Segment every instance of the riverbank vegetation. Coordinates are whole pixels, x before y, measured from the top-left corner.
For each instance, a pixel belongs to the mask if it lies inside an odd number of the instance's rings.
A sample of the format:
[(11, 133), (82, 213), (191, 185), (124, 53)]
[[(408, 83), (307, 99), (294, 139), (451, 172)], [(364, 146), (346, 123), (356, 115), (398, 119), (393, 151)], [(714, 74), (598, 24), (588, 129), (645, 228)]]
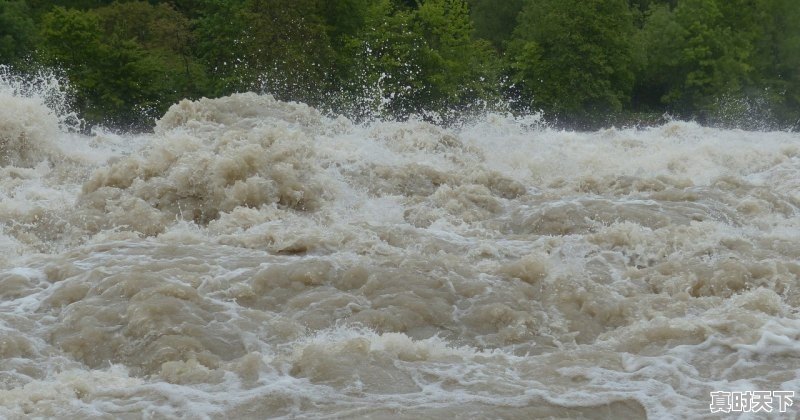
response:
[(62, 0), (0, 0), (0, 61), (23, 73), (44, 67), (60, 69), (69, 80), (76, 109), (88, 122), (144, 130), (174, 102), (184, 98), (212, 97), (244, 91), (268, 92), (280, 99), (299, 101), (356, 119), (379, 117), (403, 118), (413, 114), (447, 120), (478, 111), (543, 112), (548, 121), (570, 128), (588, 129), (615, 124), (646, 124), (660, 121), (664, 115), (697, 120), (705, 124), (757, 128), (800, 128), (800, 3), (795, 0), (203, 0), (144, 1)]

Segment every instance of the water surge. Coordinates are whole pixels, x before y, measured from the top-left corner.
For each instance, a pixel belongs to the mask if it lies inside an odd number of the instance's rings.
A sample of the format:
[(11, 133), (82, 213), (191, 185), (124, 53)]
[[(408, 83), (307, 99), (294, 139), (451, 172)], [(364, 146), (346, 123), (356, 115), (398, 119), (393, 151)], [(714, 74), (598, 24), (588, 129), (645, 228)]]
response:
[(672, 122), (655, 128), (575, 132), (554, 130), (533, 120), (490, 114), (453, 129), (418, 121), (355, 124), (344, 117), (331, 118), (304, 104), (280, 102), (267, 95), (245, 94), (177, 103), (161, 118), (152, 134), (122, 135), (96, 129), (90, 136), (71, 129), (40, 93), (22, 93), (7, 81), (0, 85), (0, 417), (139, 418), (385, 417), (400, 418), (490, 417), (517, 418), (695, 418), (709, 415), (709, 392), (717, 390), (800, 390), (800, 286), (800, 137), (794, 133), (710, 129), (690, 122)]

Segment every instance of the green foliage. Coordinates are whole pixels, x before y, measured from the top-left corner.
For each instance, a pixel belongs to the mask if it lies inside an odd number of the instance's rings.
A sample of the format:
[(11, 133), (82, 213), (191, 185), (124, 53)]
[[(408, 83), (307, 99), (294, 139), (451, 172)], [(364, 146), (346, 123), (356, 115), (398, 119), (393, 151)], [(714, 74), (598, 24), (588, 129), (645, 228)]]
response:
[(204, 0), (202, 9), (204, 13), (194, 22), (194, 33), (198, 41), (196, 47), (196, 55), (203, 63), (208, 72), (213, 76), (208, 88), (209, 96), (216, 96), (239, 90), (245, 90), (249, 87), (248, 82), (253, 83), (248, 77), (244, 53), (240, 53), (241, 45), (248, 36), (245, 12), (242, 1)]
[[(126, 24), (127, 13), (134, 9), (130, 6), (117, 3), (106, 8), (90, 11), (69, 10), (58, 7), (44, 16), (42, 27), (43, 49), (46, 63), (63, 67), (67, 72), (76, 91), (76, 103), (86, 118), (93, 122), (107, 122), (135, 127), (150, 125), (153, 118), (161, 114), (168, 105), (183, 96), (176, 89), (175, 75), (180, 73), (179, 61), (171, 60), (166, 47), (146, 50), (145, 35), (140, 38), (131, 35), (130, 30), (144, 31), (148, 26)], [(146, 2), (134, 7), (152, 8)]]
[(332, 39), (339, 40), (355, 36), (363, 30), (369, 16), (371, 3), (370, 0), (340, 0), (334, 1), (324, 2), (324, 14), (328, 28), (328, 34)]
[(505, 44), (510, 38), (516, 25), (517, 17), (523, 6), (523, 0), (506, 0), (502, 1), (492, 0), (470, 0), (471, 14), (475, 29), (475, 35), (477, 38), (484, 39), (491, 42), (496, 49), (503, 49)]
[(54, 0), (56, 1), (48, 0), (28, 0), (29, 4), (34, 11), (41, 13), (45, 13), (51, 11), (53, 8), (58, 7), (69, 9), (87, 10), (100, 7), (106, 6), (114, 2), (116, 0)]
[(14, 64), (30, 53), (35, 41), (35, 35), (36, 29), (33, 21), (29, 16), (29, 11), (28, 6), (24, 0), (0, 0), (0, 64)]
[(430, 102), (440, 109), (444, 109), (450, 106), (463, 107), (471, 105), (481, 99), (489, 99), (495, 96), (493, 89), (498, 86), (497, 78), (498, 68), (495, 64), (497, 60), (488, 42), (483, 40), (472, 41), (473, 26), (469, 16), (469, 10), (464, 0), (426, 0), (416, 12), (417, 24), (429, 49), (428, 56), (429, 67), (425, 75), (431, 90)]
[(519, 22), (509, 47), (508, 58), (514, 82), (521, 84), (523, 93), (531, 99), (534, 107), (543, 109), (547, 114), (573, 121), (592, 119), (620, 111), (628, 103), (634, 80), (633, 18), (624, 0), (537, 0), (527, 2), (520, 15)]
[[(685, 117), (696, 116), (714, 121), (731, 123), (751, 117), (756, 111), (763, 120), (771, 118), (772, 108), (780, 108), (784, 101), (780, 93), (785, 86), (775, 71), (792, 68), (783, 67), (783, 60), (777, 50), (786, 45), (784, 40), (791, 39), (785, 31), (799, 33), (791, 24), (780, 22), (783, 16), (791, 16), (793, 8), (797, 14), (796, 2), (787, 8), (788, 3), (770, 0), (681, 0), (675, 8), (653, 7), (648, 12), (643, 30), (638, 38), (642, 49), (646, 51), (645, 64), (637, 80), (636, 95), (647, 107), (653, 109), (666, 105), (672, 112)], [(780, 34), (773, 32), (782, 27)], [(794, 52), (788, 56), (799, 56)]]
[(439, 114), (450, 109), (464, 109), (480, 101), (498, 97), (497, 88), (498, 61), (487, 41), (471, 39), (472, 26), (467, 5), (463, 0), (427, 0), (414, 9), (394, 6), (389, 1), (375, 1), (367, 11), (363, 28), (357, 35), (347, 38), (347, 52), (357, 58), (349, 65), (364, 72), (350, 78), (355, 82), (346, 85), (351, 97), (371, 97), (375, 99), (362, 104), (362, 112), (372, 113), (382, 111), (398, 116), (431, 112)]
[(751, 62), (754, 69), (754, 83), (748, 87), (747, 96), (761, 98), (768, 102), (768, 106), (774, 113), (774, 117), (779, 121), (787, 121), (794, 124), (795, 128), (800, 128), (798, 112), (800, 108), (800, 24), (800, 2), (789, 0), (763, 0), (758, 3), (762, 6), (761, 20), (758, 29), (761, 35), (754, 41), (754, 51)]
[(274, 94), (283, 99), (301, 100), (314, 105), (318, 104), (318, 94), (329, 90), (329, 69), (332, 61), (333, 51), (326, 30), (326, 25), (321, 13), (321, 2), (317, 0), (250, 0), (245, 3), (249, 37), (245, 41), (240, 50), (247, 54), (247, 61), (257, 73), (261, 89)]
[[(164, 3), (155, 5), (142, 1), (115, 3), (109, 6), (96, 9), (96, 13), (101, 18), (105, 35), (119, 39), (133, 41), (146, 55), (146, 66), (159, 75), (148, 83), (160, 95), (156, 102), (164, 102), (168, 105), (185, 97), (193, 97), (201, 95), (207, 82), (204, 69), (193, 56), (194, 38), (189, 20), (170, 6)], [(161, 111), (162, 106), (156, 106), (157, 112)]]
[(70, 76), (73, 86), (77, 91), (77, 97), (79, 108), (85, 112), (89, 110), (94, 99), (99, 97), (97, 90), (97, 85), (102, 82), (103, 77), (99, 72), (102, 44), (102, 35), (100, 21), (96, 15), (74, 10), (68, 10), (59, 7), (44, 16), (42, 24), (42, 46), (47, 64), (63, 66)]
[(629, 0), (630, 8), (634, 11), (644, 12), (652, 8), (663, 6), (673, 10), (677, 6), (678, 0)]
[(237, 91), (264, 90), (286, 99), (304, 100), (313, 103), (320, 90), (324, 91), (328, 82), (328, 67), (332, 59), (332, 51), (324, 22), (319, 12), (319, 2), (312, 0), (247, 0), (240, 2), (232, 2), (209, 0), (206, 5), (208, 12), (197, 21), (198, 52), (216, 81), (211, 90), (216, 94), (224, 94)]
[(663, 106), (668, 92), (675, 86), (681, 84), (683, 76), (676, 70), (681, 66), (682, 56), (680, 50), (674, 46), (683, 41), (685, 34), (685, 30), (674, 18), (673, 14), (667, 6), (655, 6), (648, 10), (645, 26), (636, 36), (637, 51), (640, 65), (639, 72), (636, 78), (633, 96), (636, 106), (649, 110), (658, 109)]
[(360, 119), (381, 113), (388, 118), (419, 114), (427, 117), (456, 116), (485, 109), (507, 97), (519, 110), (540, 109), (555, 120), (573, 127), (592, 127), (612, 121), (611, 116), (647, 115), (649, 120), (665, 112), (714, 123), (755, 127), (800, 124), (800, 2), (793, 0), (172, 0), (58, 0), (0, 0), (0, 64), (59, 66), (69, 76), (79, 110), (91, 122), (103, 122), (125, 127), (145, 128), (171, 104), (184, 97), (215, 96), (250, 90), (272, 93), (281, 99), (302, 101)]
[(682, 82), (673, 86), (664, 98), (666, 102), (678, 103), (695, 107), (707, 108), (709, 98), (716, 94), (727, 94), (739, 92), (747, 79), (749, 71), (748, 60), (751, 49), (745, 34), (732, 28), (715, 1), (705, 0), (685, 0), (675, 9), (675, 19), (684, 31), (683, 36), (676, 45), (681, 54), (676, 72), (684, 76)]
[(431, 52), (424, 39), (414, 24), (414, 12), (395, 8), (387, 2), (379, 2), (375, 9), (384, 13), (374, 13), (373, 19), (360, 37), (351, 42), (351, 48), (359, 55), (354, 65), (367, 71), (350, 87), (366, 96), (375, 95), (373, 105), (376, 112), (383, 104), (381, 99), (387, 99), (384, 110), (396, 115), (407, 115), (418, 110), (418, 106), (431, 98), (430, 87), (425, 84), (426, 71), (431, 59)]

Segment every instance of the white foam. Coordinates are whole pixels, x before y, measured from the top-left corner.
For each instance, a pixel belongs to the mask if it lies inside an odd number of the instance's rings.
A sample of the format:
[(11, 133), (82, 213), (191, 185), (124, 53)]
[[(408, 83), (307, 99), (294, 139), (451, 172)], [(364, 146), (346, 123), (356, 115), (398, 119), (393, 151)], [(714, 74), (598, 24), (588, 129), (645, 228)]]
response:
[(536, 116), (517, 118), (491, 114), (459, 127), (445, 128), (417, 120), (355, 124), (344, 118), (329, 118), (310, 107), (253, 94), (180, 102), (162, 118), (153, 134), (127, 135), (96, 129), (89, 137), (70, 131), (61, 114), (40, 96), (5, 87), (9, 110), (31, 114), (1, 130), (41, 141), (0, 168), (0, 327), (0, 401), (0, 416), (53, 416), (252, 417), (260, 415), (330, 417), (589, 417), (601, 412), (611, 417), (695, 417), (707, 415), (710, 390), (797, 389), (800, 293), (795, 286), (800, 270), (797, 175), (800, 138), (796, 133), (722, 130), (676, 121), (655, 128), (574, 132), (550, 129)]

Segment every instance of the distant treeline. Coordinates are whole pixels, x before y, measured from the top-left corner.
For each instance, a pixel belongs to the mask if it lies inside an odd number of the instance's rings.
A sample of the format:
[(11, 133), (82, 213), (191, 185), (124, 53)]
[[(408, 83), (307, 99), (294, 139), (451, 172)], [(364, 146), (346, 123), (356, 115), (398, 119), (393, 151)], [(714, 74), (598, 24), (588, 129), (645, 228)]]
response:
[(183, 98), (213, 97), (243, 91), (269, 92), (280, 99), (300, 101), (357, 119), (377, 115), (400, 118), (413, 114), (446, 118), (487, 110), (518, 112), (543, 111), (548, 120), (572, 128), (590, 128), (603, 125), (658, 122), (665, 113), (678, 118), (695, 118), (706, 124), (735, 125), (751, 128), (797, 127), (800, 116), (800, 0), (175, 0), (171, 1), (33, 0), (0, 0), (0, 64), (9, 64), (22, 73), (43, 67), (61, 69), (70, 80), (77, 109), (90, 122), (130, 128), (149, 127), (171, 104)]

